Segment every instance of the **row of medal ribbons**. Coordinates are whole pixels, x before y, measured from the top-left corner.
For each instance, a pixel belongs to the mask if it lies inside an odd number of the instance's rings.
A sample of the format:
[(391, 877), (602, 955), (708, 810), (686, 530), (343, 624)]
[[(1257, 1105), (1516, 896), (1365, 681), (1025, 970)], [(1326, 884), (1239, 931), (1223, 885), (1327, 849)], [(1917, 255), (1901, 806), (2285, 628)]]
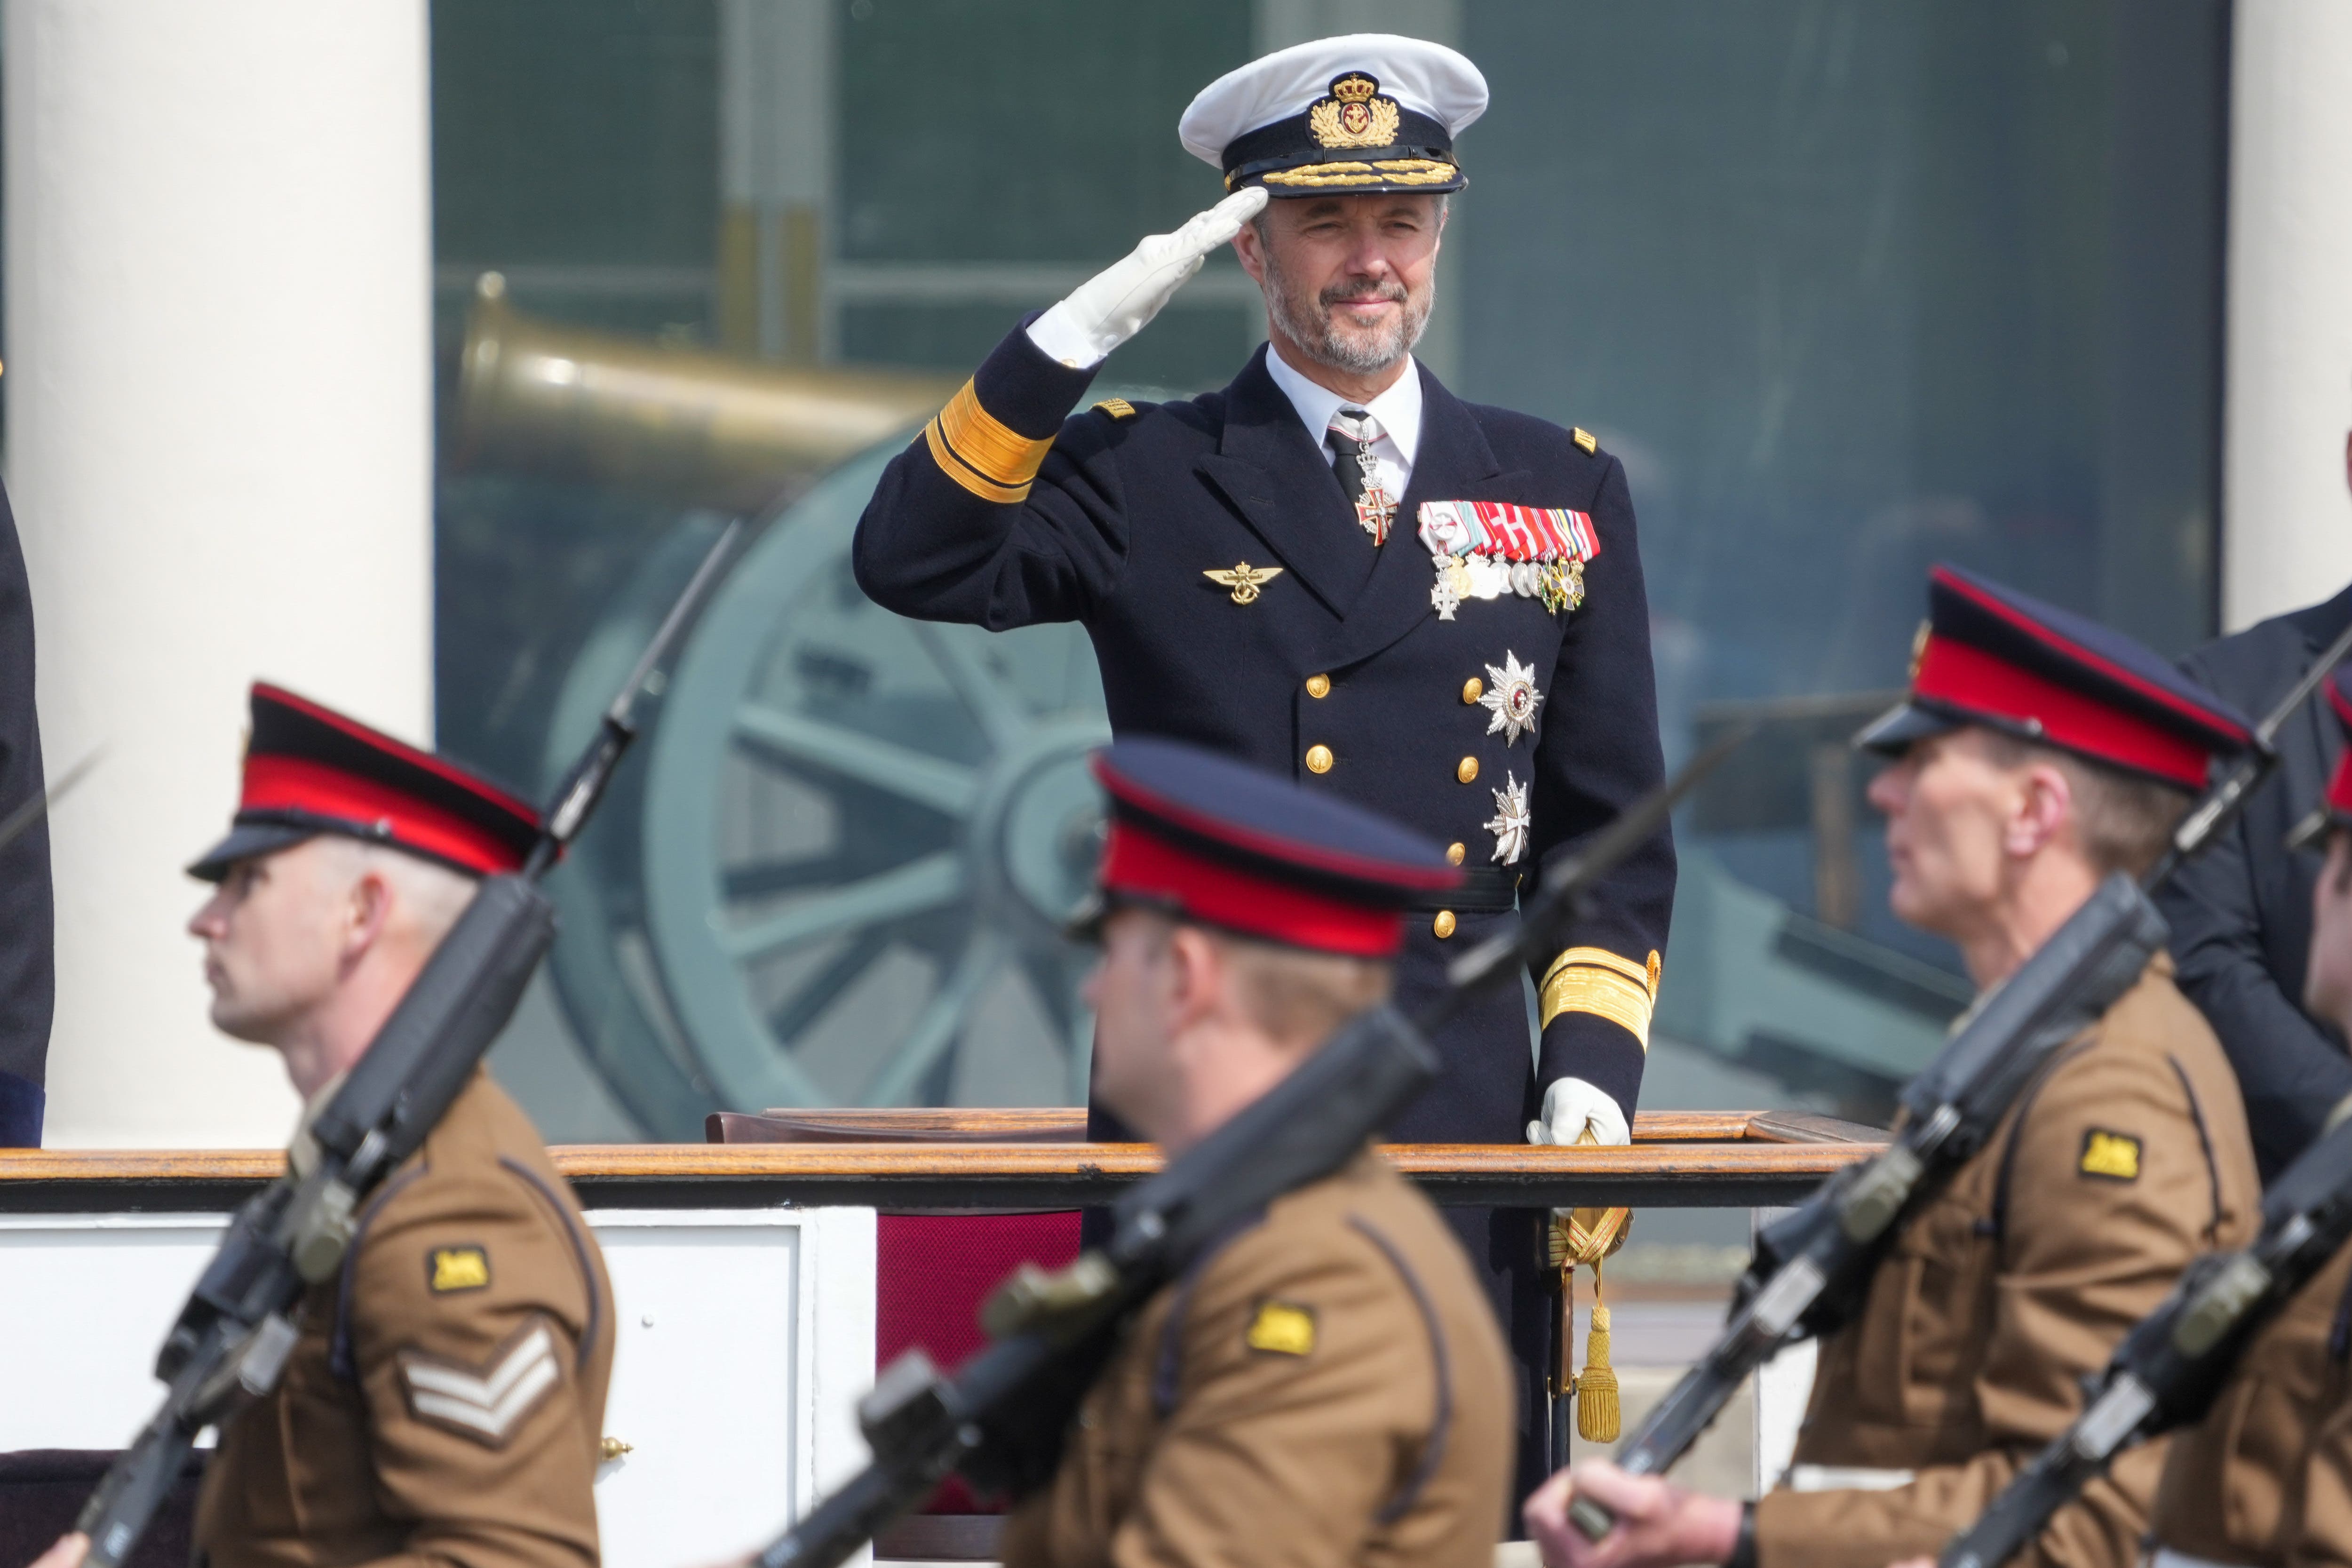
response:
[(1533, 508), (1500, 502), (1454, 500), (1423, 502), (1418, 510), (1418, 536), (1434, 556), (1497, 557), (1513, 563), (1586, 562), (1599, 554), (1599, 542), (1589, 513), (1573, 510)]

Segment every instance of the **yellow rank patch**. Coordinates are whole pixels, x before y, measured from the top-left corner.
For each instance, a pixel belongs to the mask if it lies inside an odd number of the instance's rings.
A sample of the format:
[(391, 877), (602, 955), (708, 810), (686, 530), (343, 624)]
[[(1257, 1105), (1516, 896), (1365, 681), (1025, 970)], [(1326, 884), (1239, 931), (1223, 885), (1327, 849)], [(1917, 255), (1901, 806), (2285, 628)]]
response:
[(1580, 427), (1573, 427), (1570, 434), (1575, 444), (1589, 455), (1597, 454), (1598, 439), (1589, 432)]
[(1134, 417), (1138, 412), (1128, 400), (1118, 397), (1112, 397), (1099, 401), (1093, 405), (1094, 409), (1104, 413), (1115, 421)]
[(428, 1255), (428, 1288), (434, 1293), (448, 1293), (485, 1289), (490, 1284), (490, 1273), (485, 1248), (478, 1245), (433, 1248)]
[(1251, 1350), (1296, 1356), (1306, 1356), (1313, 1352), (1316, 1339), (1316, 1320), (1311, 1308), (1268, 1299), (1259, 1304), (1245, 1336), (1245, 1343)]
[(2136, 1137), (2095, 1127), (2087, 1131), (2078, 1167), (2081, 1174), (2124, 1182), (2137, 1181), (2140, 1173), (2142, 1142)]

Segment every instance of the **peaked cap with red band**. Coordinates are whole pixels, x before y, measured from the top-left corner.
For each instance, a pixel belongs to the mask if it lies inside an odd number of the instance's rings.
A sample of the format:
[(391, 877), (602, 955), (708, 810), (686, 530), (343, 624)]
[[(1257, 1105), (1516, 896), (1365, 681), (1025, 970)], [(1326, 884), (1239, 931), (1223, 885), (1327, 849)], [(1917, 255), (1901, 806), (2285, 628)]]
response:
[(1916, 650), (1908, 698), (1855, 736), (1857, 746), (1895, 755), (1918, 740), (1968, 725), (1982, 725), (2193, 792), (2205, 788), (2212, 761), (2235, 755), (2253, 746), (2252, 725), (2222, 700), (2185, 677), (2151, 649), (2095, 622), (1950, 565), (1937, 565), (1930, 574), (1930, 616)]
[(1436, 845), (1358, 805), (1189, 744), (1155, 739), (1121, 741), (1094, 755), (1093, 771), (1110, 796), (1112, 816), (1098, 879), (1103, 901), (1153, 904), (1201, 923), (1301, 949), (1367, 958), (1391, 957), (1402, 946), (1403, 910), (1416, 898), (1455, 888), (1463, 878)]
[(236, 861), (276, 851), (326, 832), (393, 847), (470, 874), (484, 875), (520, 870), (539, 835), (538, 813), (532, 805), (446, 759), (412, 746), (289, 691), (257, 681), (251, 689), (251, 732), (244, 764), (240, 800), (230, 834), (187, 868), (192, 876), (217, 882)]
[[(2321, 802), (2295, 826), (2285, 839), (2289, 850), (2321, 849), (2329, 829), (2339, 827), (2352, 829), (2352, 746), (2338, 756)], [(2324, 688), (2331, 714), (2337, 727), (2339, 740), (2352, 741), (2352, 663), (2333, 671)]]

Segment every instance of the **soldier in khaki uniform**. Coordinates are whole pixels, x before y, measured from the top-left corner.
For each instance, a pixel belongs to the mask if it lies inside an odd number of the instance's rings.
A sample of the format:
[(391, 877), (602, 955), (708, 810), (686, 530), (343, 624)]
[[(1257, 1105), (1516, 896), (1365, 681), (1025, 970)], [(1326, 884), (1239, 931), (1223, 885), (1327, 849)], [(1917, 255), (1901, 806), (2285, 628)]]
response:
[[(1476, 1276), (1444, 1219), (1368, 1146), (1339, 1173), (1287, 1194), (1202, 1258), (1142, 1311), (1083, 1405), (1055, 1479), (1009, 1518), (1002, 1546), (1007, 1568), (1381, 1564), (1488, 1568), (1507, 1506), (1514, 1417), (1507, 1353)], [(1441, 851), (1365, 811), (1174, 742), (1121, 741), (1097, 759), (1114, 812), (1102, 867), (1104, 960), (1089, 985), (1097, 1017), (1094, 1085), (1107, 1105), (1171, 1153), (1186, 1149), (1276, 1085), (1348, 1016), (1384, 997), (1408, 900), (1454, 879)]]
[[(2352, 1246), (2346, 1246), (2301, 1289), (2249, 1347), (2204, 1422), (2172, 1441), (2150, 1532), (2158, 1568), (2191, 1568), (2199, 1563), (2245, 1564), (2260, 1568), (2352, 1568)], [(2324, 837), (2327, 860), (2312, 890), (2313, 929), (2303, 1006), (2340, 1027), (2352, 1023), (2352, 752), (2336, 764), (2322, 806), (2291, 838), (2290, 851)], [(2352, 734), (2352, 687), (2340, 670), (2327, 689), (2338, 728)]]
[[(310, 1288), (299, 1307), (300, 1337), (274, 1394), (244, 1409), (224, 1431), (202, 1488), (194, 1538), (199, 1568), (291, 1568), (425, 1563), (465, 1568), (593, 1568), (599, 1555), (593, 1484), (614, 1347), (612, 1293), (597, 1246), (530, 1121), (486, 1074), (478, 1073), (424, 1144), (363, 1207), (339, 1279)], [(240, 806), (231, 834), (190, 869), (218, 888), (189, 924), (204, 943), (214, 1023), (230, 1035), (279, 1050), (311, 1116), (325, 1105), (487, 874), (519, 868), (537, 833), (533, 808), (460, 769), (289, 693), (257, 685)], [(37, 1568), (76, 1568), (87, 1542), (68, 1535)]]
[[(2210, 1030), (2175, 988), (2161, 953), (2130, 991), (2044, 1070), (1958, 1179), (1900, 1237), (1853, 1323), (1827, 1341), (1791, 1471), (1781, 1489), (1746, 1507), (1592, 1464), (1557, 1476), (1528, 1503), (1528, 1519), (1552, 1568), (1717, 1562), (1774, 1568), (1871, 1568), (1940, 1547), (2081, 1410), (2081, 1385), (2199, 1253), (2251, 1238), (2260, 1200), (2247, 1130), (2229, 1065)], [(1887, 818), (1895, 910), (1911, 923), (1953, 939), (1979, 988), (2005, 979), (2114, 869), (2138, 872), (2153, 862), (2213, 760), (2249, 743), (2245, 722), (2146, 649), (2082, 619), (1950, 568), (1937, 568), (1908, 700), (1860, 738), (1895, 757), (1869, 792)], [(2163, 1458), (2156, 1447), (2133, 1454), (2016, 1561), (2075, 1568), (2121, 1568), (2136, 1560)], [(1625, 1522), (1596, 1547), (1567, 1523), (1567, 1502), (1587, 1490)]]

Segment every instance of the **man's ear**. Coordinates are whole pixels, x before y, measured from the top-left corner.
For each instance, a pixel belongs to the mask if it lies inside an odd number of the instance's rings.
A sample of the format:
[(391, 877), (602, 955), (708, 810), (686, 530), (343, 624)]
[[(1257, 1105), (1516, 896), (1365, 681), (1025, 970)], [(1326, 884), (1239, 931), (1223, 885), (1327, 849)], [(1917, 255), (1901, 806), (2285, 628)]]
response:
[(1168, 953), (1171, 968), (1171, 1034), (1180, 1035), (1194, 1024), (1214, 1014), (1223, 1006), (1230, 978), (1224, 954), (1213, 937), (1196, 927), (1179, 925), (1170, 932)]
[(1265, 219), (1261, 216), (1243, 224), (1231, 242), (1245, 273), (1263, 286), (1265, 279), (1264, 243), (1259, 226)]
[(343, 937), (343, 956), (346, 963), (356, 962), (382, 940), (390, 918), (395, 895), (387, 879), (373, 865), (361, 871), (348, 893)]
[(2024, 770), (2020, 798), (2004, 834), (2004, 848), (2019, 859), (2030, 856), (2061, 835), (2074, 830), (2075, 807), (2069, 781), (2062, 769), (2046, 763), (2035, 763)]

